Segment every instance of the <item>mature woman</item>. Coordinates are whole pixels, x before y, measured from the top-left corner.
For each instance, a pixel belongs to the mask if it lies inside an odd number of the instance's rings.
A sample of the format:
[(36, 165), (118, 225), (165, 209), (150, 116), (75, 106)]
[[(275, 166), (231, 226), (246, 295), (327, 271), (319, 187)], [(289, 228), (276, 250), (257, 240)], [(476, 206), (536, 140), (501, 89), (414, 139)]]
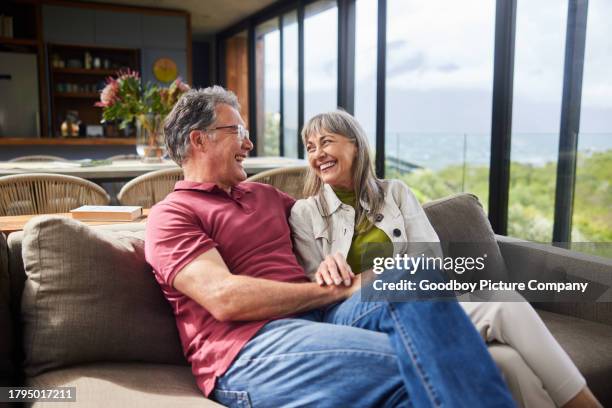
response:
[[(310, 169), (305, 188), (308, 198), (295, 203), (290, 218), (296, 253), (308, 276), (322, 285), (348, 285), (355, 274), (371, 266), (360, 264), (365, 245), (369, 243), (412, 242), (439, 242), (438, 237), (411, 190), (402, 181), (377, 179), (374, 175), (366, 136), (358, 122), (346, 112), (337, 111), (314, 116), (302, 129), (302, 138), (307, 152)], [(514, 363), (508, 364), (496, 358), (518, 403), (524, 406), (542, 407), (547, 406), (583, 407), (600, 406), (587, 387), (583, 377), (531, 307), (528, 302), (496, 303), (461, 302), (462, 306), (487, 343), (496, 342), (508, 345), (518, 353)]]

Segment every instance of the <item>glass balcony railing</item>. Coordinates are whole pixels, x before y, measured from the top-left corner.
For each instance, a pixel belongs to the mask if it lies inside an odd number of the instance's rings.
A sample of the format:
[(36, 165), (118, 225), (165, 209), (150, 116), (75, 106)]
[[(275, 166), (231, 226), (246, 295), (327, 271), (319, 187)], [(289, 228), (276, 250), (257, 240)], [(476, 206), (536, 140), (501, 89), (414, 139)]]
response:
[[(465, 133), (404, 133), (387, 133), (386, 140), (386, 178), (400, 178), (409, 185), (421, 202), (425, 202), (459, 192), (470, 192), (477, 195), (486, 210), (488, 199), (490, 152), (490, 136), (485, 134)], [(512, 150), (510, 194), (508, 235), (541, 242), (550, 242), (554, 212), (554, 200), (558, 151), (558, 134), (514, 133), (512, 141)], [(580, 134), (574, 207), (572, 240), (584, 242), (612, 242), (612, 214), (609, 210), (612, 206), (612, 134)]]

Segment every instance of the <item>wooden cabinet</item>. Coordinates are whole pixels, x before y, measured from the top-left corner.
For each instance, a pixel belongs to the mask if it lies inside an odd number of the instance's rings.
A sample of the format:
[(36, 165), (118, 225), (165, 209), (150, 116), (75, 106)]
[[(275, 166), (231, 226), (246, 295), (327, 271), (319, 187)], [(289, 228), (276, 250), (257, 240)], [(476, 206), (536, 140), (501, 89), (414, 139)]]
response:
[[(176, 63), (179, 75), (187, 82), (191, 82), (191, 35), (189, 15), (183, 11), (83, 2), (74, 2), (67, 0), (0, 0), (0, 13), (13, 17), (14, 35), (10, 38), (0, 37), (0, 51), (19, 52), (35, 54), (37, 58), (40, 120), (37, 125), (43, 137), (54, 137), (60, 135), (60, 126), (68, 110), (77, 110), (80, 120), (87, 124), (99, 124), (102, 110), (93, 106), (99, 97), (97, 90), (107, 76), (113, 75), (118, 67), (123, 66), (138, 70), (145, 81), (156, 82), (153, 73), (153, 65), (159, 58), (168, 58)], [(100, 68), (85, 69), (85, 51), (102, 59)], [(65, 61), (64, 67), (60, 68), (53, 65), (54, 54)], [(80, 60), (80, 64), (68, 64), (68, 60)], [(106, 58), (110, 63), (108, 67), (103, 64)], [(121, 136), (114, 132), (106, 136)]]
[(44, 42), (81, 45), (95, 45), (95, 11), (91, 9), (77, 8), (49, 5), (43, 5), (42, 10), (43, 32)]
[(138, 48), (142, 47), (142, 40), (141, 21), (143, 16), (139, 14), (113, 11), (97, 10), (95, 16), (95, 43), (97, 46), (114, 47), (123, 47)]
[(142, 33), (143, 47), (170, 49), (186, 49), (187, 26), (185, 18), (177, 16), (142, 15)]
[[(102, 117), (102, 109), (93, 105), (99, 100), (99, 92), (104, 86), (106, 78), (115, 74), (117, 70), (124, 68), (140, 71), (140, 51), (137, 49), (82, 46), (74, 46), (47, 44), (51, 108), (51, 127), (53, 136), (61, 136), (61, 124), (67, 116), (69, 111), (74, 111), (78, 113), (78, 117), (84, 125), (99, 125)], [(117, 137), (121, 136), (115, 127), (105, 127), (104, 132), (104, 137)]]

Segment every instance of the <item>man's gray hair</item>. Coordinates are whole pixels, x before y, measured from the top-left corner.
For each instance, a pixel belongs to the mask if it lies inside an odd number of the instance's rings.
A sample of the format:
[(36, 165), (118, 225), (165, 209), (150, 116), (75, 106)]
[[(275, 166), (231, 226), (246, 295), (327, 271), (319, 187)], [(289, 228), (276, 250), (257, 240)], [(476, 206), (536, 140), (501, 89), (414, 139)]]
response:
[(192, 130), (204, 130), (211, 126), (216, 120), (216, 113), (215, 108), (221, 104), (226, 104), (234, 108), (239, 111), (240, 107), (236, 95), (220, 86), (215, 85), (204, 89), (192, 89), (183, 94), (165, 120), (164, 125), (165, 142), (169, 156), (180, 166), (188, 159), (190, 151), (190, 140), (189, 135)]

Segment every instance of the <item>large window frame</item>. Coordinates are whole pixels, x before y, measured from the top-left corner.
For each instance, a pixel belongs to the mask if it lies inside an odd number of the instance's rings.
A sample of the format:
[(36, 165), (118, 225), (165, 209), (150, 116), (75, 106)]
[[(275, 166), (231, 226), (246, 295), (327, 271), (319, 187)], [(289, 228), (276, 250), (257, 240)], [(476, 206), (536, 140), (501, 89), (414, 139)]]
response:
[[(491, 132), (491, 157), (490, 162), (488, 215), (495, 233), (505, 235), (507, 231), (510, 178), (510, 164), (516, 17), (517, 0), (496, 0), (495, 39)], [(568, 0), (568, 17), (567, 21), (561, 120), (559, 132), (559, 149), (555, 198), (553, 242), (562, 243), (570, 242), (573, 202), (576, 179), (577, 136), (579, 132), (580, 108), (585, 49), (588, 2), (583, 0)], [(304, 119), (304, 8), (317, 0), (289, 0), (266, 8), (218, 34), (217, 39), (217, 60), (220, 68), (223, 60), (223, 41), (236, 33), (246, 29), (249, 33), (249, 75), (254, 75), (255, 56), (254, 31), (257, 24), (295, 10), (298, 18), (298, 127), (302, 128)], [(355, 0), (337, 0), (338, 12), (338, 74), (337, 105), (352, 114), (354, 106), (355, 48)], [(378, 177), (384, 177), (385, 151), (385, 96), (387, 0), (378, 0), (378, 16), (376, 122), (376, 152), (375, 165)], [(251, 132), (256, 131), (255, 114), (255, 85), (252, 77), (249, 95), (249, 110), (254, 112), (249, 115)], [(304, 158), (303, 147), (298, 135), (298, 156)], [(222, 70), (218, 68), (217, 81), (225, 86)], [(284, 86), (281, 74), (281, 91)]]

